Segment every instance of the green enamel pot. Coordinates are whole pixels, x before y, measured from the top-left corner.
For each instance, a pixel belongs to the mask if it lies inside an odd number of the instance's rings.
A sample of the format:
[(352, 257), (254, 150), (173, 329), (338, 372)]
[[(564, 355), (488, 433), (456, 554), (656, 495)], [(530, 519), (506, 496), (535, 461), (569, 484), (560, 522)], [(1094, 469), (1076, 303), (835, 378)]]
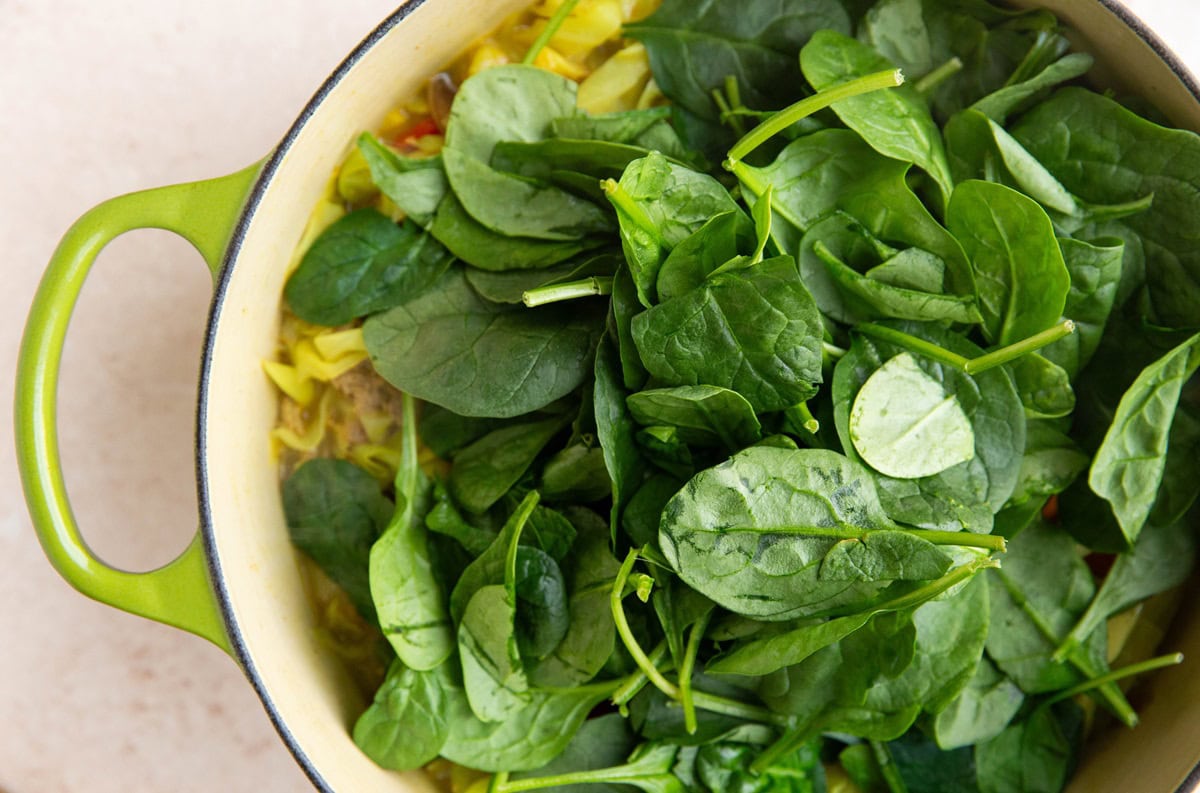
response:
[[(281, 735), (316, 786), (325, 790), (433, 791), (421, 775), (379, 770), (353, 745), (349, 729), (365, 702), (334, 655), (320, 642), (282, 514), (278, 480), (267, 437), (277, 417), (277, 397), (260, 364), (275, 353), (285, 268), (329, 177), (362, 129), (379, 128), (388, 109), (408, 96), (468, 44), (529, 0), (409, 0), (370, 34), (318, 91), (276, 149), (260, 163), (222, 178), (140, 192), (112, 199), (84, 215), (66, 234), (50, 262), (30, 313), (20, 353), (15, 414), (19, 466), (32, 519), (47, 557), (64, 578), (85, 595), (115, 607), (192, 632), (222, 647), (244, 670)], [(100, 250), (115, 237), (140, 227), (173, 230), (195, 246), (213, 273), (214, 287), (198, 390), (196, 466), (201, 529), (177, 559), (150, 573), (129, 573), (104, 564), (87, 546), (68, 499), (56, 439), (56, 390), (67, 325), (88, 271)], [(1139, 694), (1142, 725), (1101, 735), (1072, 783), (1073, 791), (1170, 791), (1192, 789), (1200, 747), (1200, 678), (1188, 663), (1158, 674)], [(1142, 94), (1176, 125), (1200, 131), (1200, 88), (1176, 58), (1130, 13), (1114, 1), (1054, 0), (1044, 3), (1078, 31), (1078, 45), (1098, 56), (1095, 79)], [(1200, 659), (1200, 615), (1185, 613), (1177, 622), (1171, 646)]]

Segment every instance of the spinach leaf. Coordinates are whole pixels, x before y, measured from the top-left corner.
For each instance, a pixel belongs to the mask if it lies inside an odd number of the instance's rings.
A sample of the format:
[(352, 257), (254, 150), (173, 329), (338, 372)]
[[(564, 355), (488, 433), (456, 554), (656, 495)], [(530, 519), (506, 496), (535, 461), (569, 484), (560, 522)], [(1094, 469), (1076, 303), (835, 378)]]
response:
[(1166, 326), (1187, 327), (1195, 323), (1196, 307), (1200, 302), (1200, 253), (1192, 220), (1200, 211), (1200, 195), (1193, 175), (1200, 172), (1200, 138), (1192, 132), (1168, 129), (1141, 118), (1109, 98), (1078, 88), (1064, 88), (1026, 114), (1012, 130), (1014, 136), (1074, 193), (1095, 203), (1133, 201), (1153, 193), (1155, 202), (1148, 211), (1126, 219), (1126, 223), (1147, 241), (1147, 279), (1155, 320)]
[(614, 654), (615, 632), (609, 600), (609, 591), (620, 566), (609, 549), (610, 533), (605, 521), (587, 510), (574, 509), (567, 514), (580, 534), (562, 568), (568, 571), (568, 595), (569, 625), (563, 638), (546, 657), (527, 663), (529, 680), (536, 686), (547, 688), (563, 688), (582, 684), (594, 678)]
[[(977, 560), (955, 569), (938, 579), (898, 596), (866, 607), (855, 613), (833, 618), (824, 622), (805, 624), (790, 630), (761, 638), (755, 637), (716, 657), (706, 667), (706, 671), (716, 674), (764, 675), (801, 663), (817, 652), (843, 639), (867, 625), (879, 615), (909, 612), (971, 578), (986, 565)], [(986, 623), (986, 604), (983, 611)]]
[(947, 226), (959, 240), (973, 263), (986, 336), (999, 345), (1011, 344), (1046, 329), (1057, 322), (1062, 315), (1070, 285), (1070, 279), (1049, 218), (1037, 203), (1017, 192), (1001, 185), (979, 181), (968, 181), (960, 184), (951, 197), (947, 211)]
[(448, 186), (441, 157), (437, 155), (430, 157), (403, 157), (369, 133), (362, 133), (357, 142), (357, 147), (368, 165), (372, 180), (384, 194), (410, 218), (424, 228), (429, 227), (440, 203), (448, 190)]
[(537, 288), (580, 279), (590, 276), (613, 276), (623, 259), (618, 252), (589, 252), (558, 265), (542, 269), (489, 271), (471, 267), (466, 269), (467, 280), (475, 291), (483, 298), (491, 302), (519, 304), (523, 302), (524, 292)]
[(475, 716), (461, 687), (451, 689), (444, 713), (450, 729), (441, 751), (442, 756), (452, 762), (486, 771), (525, 771), (542, 767), (563, 751), (593, 707), (608, 696), (608, 687), (581, 687), (555, 690), (531, 689), (525, 702), (501, 721), (485, 722)]
[(541, 490), (544, 498), (549, 502), (555, 502), (579, 504), (599, 501), (611, 495), (611, 483), (604, 458), (603, 450), (599, 445), (591, 446), (581, 441), (569, 445), (549, 459), (542, 470)]
[(773, 238), (781, 251), (798, 251), (801, 234), (834, 209), (841, 209), (859, 221), (877, 238), (929, 251), (944, 260), (948, 268), (949, 291), (955, 294), (975, 293), (970, 265), (959, 242), (937, 222), (905, 181), (910, 164), (885, 157), (870, 148), (856, 132), (842, 129), (828, 129), (805, 136), (787, 145), (771, 165), (759, 168), (742, 163), (734, 163), (734, 171), (748, 200), (764, 194), (768, 185), (773, 188)]
[(824, 790), (824, 773), (817, 742), (808, 742), (761, 770), (751, 767), (759, 754), (756, 748), (743, 743), (723, 742), (700, 746), (695, 758), (695, 774), (704, 793), (756, 793), (769, 791), (773, 793), (818, 793)]
[(564, 240), (549, 240), (503, 235), (487, 229), (470, 215), (453, 193), (449, 193), (439, 205), (429, 232), (457, 257), (474, 267), (489, 271), (502, 271), (545, 268), (560, 263), (606, 243), (602, 237)]
[[(876, 478), (882, 503), (893, 520), (926, 528), (961, 529), (986, 533), (991, 529), (992, 517), (1010, 497), (1017, 482), (1025, 441), (1023, 409), (1010, 378), (1002, 369), (995, 369), (972, 376), (919, 355), (915, 360), (925, 373), (941, 383), (945, 392), (956, 396), (975, 433), (975, 457), (933, 476), (915, 480), (898, 479), (880, 474)], [(854, 454), (849, 431), (849, 411), (861, 386), (884, 362), (905, 351), (892, 344), (855, 335), (850, 351), (835, 366), (833, 388), (834, 415), (837, 432), (847, 453)], [(929, 324), (889, 322), (886, 326), (898, 328), (964, 356), (974, 357), (980, 354), (979, 348), (951, 331)]]
[(434, 485), (434, 505), (425, 516), (425, 523), (428, 530), (456, 539), (473, 557), (481, 554), (495, 541), (496, 533), (487, 529), (479, 528), (467, 522), (463, 517), (444, 486), (440, 481)]
[(970, 422), (954, 394), (946, 394), (941, 383), (924, 372), (910, 353), (902, 353), (887, 361), (870, 376), (858, 391), (849, 415), (848, 430), (855, 449), (865, 462), (877, 471), (894, 478), (915, 479), (935, 475), (958, 464), (970, 461), (975, 455), (975, 435)]
[(1075, 409), (1075, 395), (1070, 383), (1070, 375), (1066, 370), (1041, 355), (1035, 353), (1025, 355), (1006, 365), (1011, 374), (1027, 416), (1031, 418), (1061, 418), (1069, 415)]
[[(629, 727), (627, 720), (618, 713), (610, 713), (594, 718), (587, 719), (561, 754), (551, 762), (534, 772), (522, 772), (514, 774), (509, 778), (516, 780), (548, 776), (579, 771), (589, 771), (621, 765), (629, 756), (634, 747), (634, 736)], [(552, 793), (612, 793), (622, 789), (605, 783), (584, 784), (544, 788)]]
[(1146, 526), (1131, 551), (1119, 555), (1087, 609), (1060, 646), (1065, 649), (1084, 641), (1107, 619), (1149, 597), (1177, 586), (1185, 580), (1196, 558), (1196, 541), (1193, 528), (1183, 521), (1167, 526)]
[[(839, 321), (849, 323), (883, 317), (918, 320), (975, 323), (983, 321), (972, 296), (942, 294), (944, 263), (934, 255), (916, 248), (909, 248), (873, 267), (864, 276), (855, 269), (855, 259), (871, 261), (873, 245), (863, 237), (865, 231), (857, 222), (839, 211), (812, 226), (800, 243), (800, 262), (801, 274), (823, 313)], [(886, 280), (899, 278), (902, 283), (907, 271), (915, 267), (938, 273), (933, 290), (908, 288)]]
[(982, 655), (989, 628), (989, 595), (987, 582), (982, 576), (973, 576), (958, 591), (920, 605), (911, 617), (916, 630), (916, 644), (912, 662), (896, 676), (879, 680), (867, 693), (865, 708), (883, 713), (897, 713), (916, 707), (928, 713), (938, 713), (956, 698), (971, 678)]
[[(463, 572), (453, 587), (449, 602), (450, 612), (455, 622), (461, 622), (466, 609), (477, 591), (486, 586), (505, 583), (509, 578), (509, 555), (514, 543), (514, 537), (520, 537), (540, 501), (537, 491), (530, 491), (511, 513), (494, 541)], [(530, 546), (518, 546), (514, 553), (518, 555)]]
[(1058, 85), (1086, 74), (1093, 64), (1094, 58), (1086, 53), (1071, 53), (1052, 63), (1030, 78), (1010, 84), (974, 102), (970, 108), (982, 113), (998, 123), (1004, 124), (1008, 116), (1029, 100)]
[(557, 174), (564, 172), (583, 175), (593, 180), (619, 178), (629, 163), (646, 156), (649, 152), (646, 148), (628, 144), (593, 140), (555, 137), (535, 142), (503, 141), (497, 144), (492, 155), (491, 166), (497, 170), (544, 182), (554, 182)]
[(1200, 366), (1200, 334), (1196, 334), (1144, 369), (1123, 396), (1089, 471), (1088, 483), (1094, 492), (1109, 502), (1127, 541), (1133, 545), (1150, 513), (1163, 477), (1170, 430), (1183, 385)]
[(325, 573), (344, 590), (360, 614), (369, 621), (375, 622), (375, 608), (371, 596), (368, 573), (371, 546), (387, 525), (394, 510), (392, 502), (381, 493), (379, 484), (373, 476), (350, 462), (317, 457), (303, 464), (283, 483), (282, 498), (285, 517), (291, 541), (318, 564)]
[(693, 234), (714, 216), (727, 212), (742, 212), (725, 188), (712, 177), (671, 162), (656, 151), (629, 164), (618, 183), (606, 182), (605, 189), (617, 215), (622, 243), (629, 271), (637, 288), (638, 298), (646, 308), (653, 305), (658, 274), (663, 261), (670, 250)]
[(566, 584), (560, 568), (551, 555), (537, 548), (519, 548), (516, 557), (515, 585), (516, 611), (514, 620), (517, 645), (521, 658), (531, 661), (542, 661), (553, 653), (568, 633), (570, 621)]
[(892, 524), (880, 506), (869, 474), (846, 458), (824, 450), (791, 451), (761, 446), (748, 448), (726, 462), (697, 474), (665, 507), (659, 537), (660, 547), (674, 570), (687, 584), (731, 611), (758, 619), (781, 620), (864, 607), (894, 580), (929, 580), (943, 575), (951, 561), (933, 544)]
[(975, 761), (972, 750), (944, 751), (928, 738), (914, 729), (897, 740), (887, 743), (884, 750), (892, 768), (897, 772), (907, 793), (977, 793)]
[(1056, 793), (1063, 789), (1074, 767), (1083, 736), (1083, 712), (1075, 703), (1065, 702), (1054, 706), (1034, 709), (1026, 719), (1011, 726), (994, 738), (977, 746), (974, 752), (980, 793)]
[(497, 144), (502, 141), (535, 142), (545, 138), (554, 119), (573, 113), (575, 102), (575, 84), (549, 71), (521, 65), (509, 65), (481, 71), (464, 82), (455, 96), (446, 130), (443, 157), (447, 179), (465, 210), (484, 227), (500, 234), (550, 240), (570, 240), (611, 230), (611, 220), (594, 204), (555, 187), (496, 171), (489, 165)]
[(568, 416), (553, 416), (528, 423), (513, 424), (493, 431), (458, 452), (448, 482), (448, 489), (457, 502), (471, 512), (482, 513), (503, 497), (522, 477), (545, 447), (569, 422)]
[(671, 107), (656, 106), (648, 108), (593, 115), (578, 114), (556, 119), (550, 124), (553, 137), (572, 139), (582, 139), (631, 145), (647, 150), (657, 151), (676, 160), (684, 162), (694, 162), (696, 155), (685, 147), (670, 123)]
[[(931, 176), (941, 191), (943, 202), (948, 199), (954, 187), (940, 132), (922, 98), (912, 88), (901, 87), (864, 94), (835, 102), (831, 108), (847, 126), (859, 133), (870, 146), (884, 156), (915, 164)], [(846, 79), (896, 68), (888, 59), (860, 42), (832, 30), (823, 30), (814, 34), (800, 52), (800, 63), (805, 77), (819, 92)]]
[(409, 221), (399, 225), (372, 209), (362, 209), (350, 213), (334, 223), (313, 243), (285, 285), (284, 296), (293, 312), (306, 322), (333, 327), (375, 312), (387, 309), (424, 292), (437, 282), (453, 262), (453, 256), (435, 240)]
[[(1002, 568), (988, 572), (992, 612), (992, 626), (987, 639), (987, 654), (1026, 694), (1034, 694), (1057, 690), (1079, 682), (1080, 676), (1073, 663), (1058, 662), (1052, 657), (1056, 648), (1087, 608), (1095, 589), (1090, 571), (1074, 550), (1074, 542), (1068, 534), (1043, 523), (1035, 523), (1010, 541)], [(1087, 637), (1087, 645), (1072, 656), (1095, 653), (1103, 664), (1103, 625)]]
[(515, 605), (506, 585), (492, 584), (479, 588), (471, 598), (458, 625), (457, 640), (462, 669), (464, 690), (472, 711), (479, 720), (489, 722), (501, 721), (527, 703), (529, 686), (521, 661), (514, 631)]
[(590, 355), (602, 330), (603, 307), (586, 300), (578, 304), (555, 304), (533, 310), (489, 303), (476, 296), (460, 268), (447, 272), (431, 290), (365, 322), (363, 335), (375, 370), (399, 389), (464, 415), (507, 418), (536, 410), (578, 388), (591, 366)]
[(1059, 244), (1070, 278), (1070, 286), (1063, 314), (1075, 323), (1075, 333), (1042, 349), (1041, 355), (1064, 369), (1072, 379), (1087, 365), (1098, 347), (1114, 303), (1123, 268), (1125, 245), (1121, 239), (1108, 237), (1096, 239), (1089, 242), (1071, 238), (1059, 238)]
[(738, 256), (741, 251), (748, 249), (752, 241), (752, 225), (742, 210), (731, 210), (713, 216), (698, 229), (673, 248), (663, 261), (657, 274), (656, 285), (657, 302), (663, 302), (682, 295), (701, 285), (707, 277), (723, 264)]
[(626, 394), (621, 376), (619, 359), (610, 338), (606, 337), (601, 339), (595, 360), (594, 400), (598, 438), (610, 477), (613, 501), (610, 518), (611, 537), (615, 545), (623, 510), (644, 477), (646, 467), (635, 441), (636, 427), (626, 403)]
[(633, 337), (647, 370), (666, 385), (711, 385), (738, 391), (758, 411), (780, 410), (810, 398), (821, 381), (821, 325), (818, 313), (791, 257), (776, 257), (744, 271), (714, 276), (692, 291), (654, 307), (633, 318)]
[(1026, 443), (1016, 485), (1007, 506), (1016, 506), (1032, 502), (1040, 511), (1040, 506), (1045, 497), (1064, 491), (1087, 467), (1089, 459), (1072, 439), (1048, 421), (1028, 421), (1026, 427)]
[(737, 392), (712, 386), (699, 385), (665, 389), (650, 389), (631, 394), (626, 401), (633, 419), (643, 426), (661, 424), (673, 426), (679, 431), (681, 440), (688, 445), (721, 447), (732, 453), (757, 441), (761, 436), (761, 426), (752, 406)]
[(419, 768), (437, 757), (445, 742), (450, 729), (446, 716), (446, 677), (442, 666), (425, 672), (406, 667), (400, 660), (394, 660), (372, 703), (356, 721), (353, 730), (353, 739), (360, 749), (379, 765), (390, 770), (406, 770)]
[(657, 11), (644, 21), (626, 26), (626, 35), (645, 43), (656, 82), (673, 102), (700, 118), (715, 121), (720, 116), (711, 91), (722, 88), (730, 75), (736, 80), (743, 102), (752, 108), (771, 109), (786, 105), (796, 97), (800, 76), (795, 59), (796, 52), (815, 31), (828, 28), (849, 32), (851, 22), (837, 0), (815, 0), (800, 7), (789, 7), (774, 0), (748, 0), (734, 6), (712, 0), (665, 0)]
[(982, 657), (966, 687), (934, 717), (931, 723), (932, 733), (938, 747), (949, 750), (981, 743), (997, 736), (1005, 729), (1020, 709), (1026, 696), (1010, 679), (999, 672), (987, 657)]
[(396, 509), (387, 526), (371, 548), (369, 560), (370, 589), (382, 630), (401, 661), (407, 666), (418, 671), (434, 670), (451, 655), (454, 649), (454, 640), (441, 586), (436, 579), (431, 563), (424, 517), (430, 506), (430, 484), (419, 466), (415, 408), (413, 398), (408, 394), (403, 394), (402, 452), (395, 479)]

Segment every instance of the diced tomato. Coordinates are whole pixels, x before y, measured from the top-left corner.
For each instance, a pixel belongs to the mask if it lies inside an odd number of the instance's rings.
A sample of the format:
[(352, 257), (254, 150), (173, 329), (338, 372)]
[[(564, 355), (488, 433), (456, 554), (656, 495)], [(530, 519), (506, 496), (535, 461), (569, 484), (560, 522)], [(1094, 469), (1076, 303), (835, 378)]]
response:
[(419, 139), (428, 135), (437, 134), (441, 132), (436, 122), (431, 118), (425, 118), (418, 122), (400, 136), (393, 141), (392, 145), (398, 148), (412, 146)]
[(1059, 518), (1058, 499), (1058, 495), (1051, 495), (1043, 507), (1042, 512), (1042, 517), (1049, 522), (1057, 523)]

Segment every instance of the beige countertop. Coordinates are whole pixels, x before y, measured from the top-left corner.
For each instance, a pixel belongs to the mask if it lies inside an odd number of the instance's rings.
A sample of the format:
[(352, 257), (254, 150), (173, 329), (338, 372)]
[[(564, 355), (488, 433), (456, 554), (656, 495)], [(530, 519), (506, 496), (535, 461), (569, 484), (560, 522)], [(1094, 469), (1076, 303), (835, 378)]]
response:
[[(352, 47), (393, 9), (390, 0), (358, 0), (337, 4), (303, 0), (217, 0), (187, 4), (170, 0), (0, 0), (0, 247), (5, 277), (0, 297), (0, 415), (9, 416), (19, 333), (37, 281), (60, 234), (85, 210), (106, 198), (137, 189), (225, 174), (262, 158), (283, 135), (303, 104)], [(104, 607), (77, 594), (51, 570), (34, 538), (17, 479), (9, 419), (0, 425), (0, 522), (0, 791), (7, 793), (143, 791), (279, 791), (307, 789), (308, 783), (277, 736), (250, 686), (232, 661), (201, 639)], [(196, 503), (192, 456), (193, 420), (199, 352), (209, 293), (208, 277), (197, 255), (170, 234), (146, 231), (121, 237), (102, 254), (73, 321), (61, 389), (61, 440), (75, 511), (92, 546), (105, 559), (126, 569), (147, 569), (172, 559), (196, 529)], [(1195, 0), (1127, 0), (1196, 70), (1200, 70), (1200, 9)]]

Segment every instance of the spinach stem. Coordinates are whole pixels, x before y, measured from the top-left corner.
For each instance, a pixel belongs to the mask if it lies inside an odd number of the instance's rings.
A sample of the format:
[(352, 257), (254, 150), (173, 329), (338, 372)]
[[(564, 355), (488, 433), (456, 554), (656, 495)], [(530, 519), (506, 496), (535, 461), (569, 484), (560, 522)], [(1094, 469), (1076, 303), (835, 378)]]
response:
[(820, 422), (815, 418), (806, 402), (802, 402), (794, 408), (801, 419), (801, 426), (807, 432), (814, 435), (820, 430)]
[(958, 73), (963, 67), (963, 63), (959, 57), (953, 56), (947, 61), (929, 72), (917, 80), (914, 84), (914, 89), (925, 97), (931, 93), (946, 80)]
[(1047, 707), (1061, 701), (1090, 691), (1096, 688), (1130, 677), (1181, 663), (1183, 659), (1183, 653), (1174, 653), (1149, 659), (1143, 662), (1127, 665), (1101, 676), (1090, 679), (1060, 692), (1042, 703), (1041, 707)]
[(685, 728), (689, 734), (695, 734), (698, 727), (691, 681), (700, 644), (707, 627), (712, 613), (711, 609), (693, 624), (679, 671), (679, 680), (680, 702), (683, 708)]
[(638, 230), (645, 234), (661, 248), (667, 247), (666, 242), (662, 237), (657, 225), (647, 214), (644, 208), (616, 181), (610, 178), (601, 181), (601, 187), (609, 200), (619, 212), (623, 213), (637, 226)]
[(487, 788), (487, 793), (501, 793), (509, 789), (507, 785), (510, 771), (499, 771), (494, 774), (489, 781)]
[[(610, 701), (619, 708), (624, 708), (632, 698), (640, 692), (648, 681), (648, 679), (640, 667), (637, 671), (633, 672), (627, 678), (613, 693)], [(648, 657), (651, 664), (656, 668), (663, 658), (667, 649), (667, 644), (663, 640), (652, 650)]]
[(873, 755), (879, 767), (880, 772), (891, 793), (907, 793), (907, 787), (899, 771), (895, 765), (889, 749), (885, 743), (873, 740), (869, 744)]
[(818, 729), (815, 724), (810, 723), (802, 727), (798, 726), (788, 729), (776, 740), (761, 752), (750, 765), (751, 773), (761, 774), (768, 770), (776, 761), (789, 755), (814, 735), (814, 731)]
[(842, 348), (828, 342), (822, 342), (822, 349), (823, 353), (833, 359), (839, 359), (845, 356), (848, 351)]
[(872, 338), (894, 344), (918, 355), (932, 359), (957, 369), (969, 375), (975, 375), (1008, 363), (1072, 334), (1075, 330), (1075, 323), (1067, 319), (1048, 329), (1022, 340), (972, 358), (959, 355), (928, 341), (895, 329), (867, 322), (856, 326), (855, 331)]
[(872, 338), (894, 344), (916, 354), (926, 357), (965, 372), (965, 366), (969, 359), (945, 349), (935, 344), (920, 338), (895, 329), (870, 323), (864, 323), (855, 327), (855, 331)]
[(858, 95), (901, 85), (905, 81), (899, 68), (867, 75), (827, 89), (801, 100), (771, 116), (740, 139), (729, 151), (725, 167), (733, 171), (733, 164), (742, 160), (770, 138), (800, 120), (836, 102)]
[(547, 22), (546, 26), (533, 43), (521, 62), (525, 65), (532, 65), (541, 51), (558, 31), (580, 0), (565, 0)]
[(631, 656), (650, 682), (670, 698), (677, 700), (679, 696), (679, 689), (662, 675), (646, 654), (633, 634), (626, 617), (622, 603), (623, 591), (627, 580), (638, 557), (638, 549), (630, 549), (614, 581), (610, 596), (610, 603), (615, 625), (618, 633)]
[(696, 706), (704, 710), (722, 714), (748, 721), (764, 723), (786, 728), (792, 726), (792, 721), (790, 717), (769, 710), (765, 708), (740, 702), (697, 690), (692, 695)]
[(1009, 362), (1072, 334), (1075, 330), (1075, 323), (1068, 319), (1048, 329), (1027, 338), (967, 361), (964, 371), (968, 374), (976, 374)]
[[(946, 531), (905, 528), (904, 531), (910, 535), (927, 541), (935, 545), (945, 545), (986, 549), (991, 551), (1002, 552), (1006, 550), (1006, 539), (999, 535), (980, 534), (964, 531)], [(867, 541), (873, 532), (852, 526), (840, 527), (798, 526), (770, 526), (769, 531), (773, 533), (784, 533), (837, 539)], [(735, 527), (724, 529), (728, 532), (746, 531), (751, 532), (764, 530), (756, 527)]]
[(586, 297), (612, 294), (613, 278), (609, 276), (593, 276), (588, 278), (540, 287), (524, 292), (522, 297), (524, 304), (528, 307), (535, 307), (551, 303)]
[(401, 392), (402, 426), (401, 457), (394, 482), (394, 488), (397, 495), (404, 499), (403, 507), (398, 505), (401, 498), (397, 498), (398, 507), (394, 513), (386, 531), (398, 526), (407, 531), (412, 523), (414, 507), (411, 495), (418, 490), (419, 464), (419, 450), (415, 398), (406, 392)]

